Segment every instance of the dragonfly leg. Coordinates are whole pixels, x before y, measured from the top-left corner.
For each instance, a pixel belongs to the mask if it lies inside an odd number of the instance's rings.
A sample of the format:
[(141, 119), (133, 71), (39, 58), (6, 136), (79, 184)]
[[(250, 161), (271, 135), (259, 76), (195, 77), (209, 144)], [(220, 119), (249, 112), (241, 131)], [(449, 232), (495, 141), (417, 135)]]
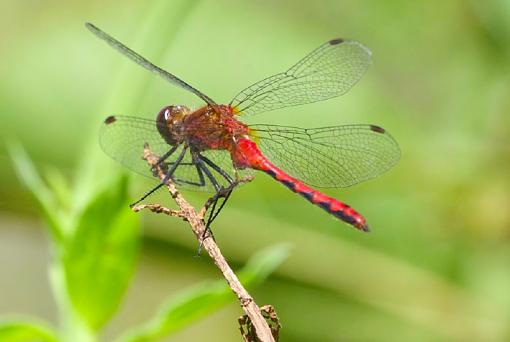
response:
[[(202, 166), (205, 167), (204, 163), (206, 164), (222, 176), (227, 181), (229, 185), (226, 187), (222, 187), (218, 190), (213, 199), (213, 204), (211, 212), (208, 220), (207, 227), (211, 224), (221, 211), (229, 198), (236, 184), (230, 175), (209, 159), (202, 155), (198, 154), (198, 158), (202, 162)], [(215, 211), (219, 197), (224, 199), (217, 211)]]
[[(226, 188), (222, 187), (220, 191), (216, 194), (214, 199), (212, 208), (211, 213), (208, 220), (208, 226), (213, 222), (223, 208), (230, 196), (236, 184), (230, 175), (209, 159), (205, 156), (199, 155), (200, 159), (214, 170), (224, 177), (229, 184)], [(224, 198), (222, 203), (216, 212), (215, 211), (216, 206), (219, 198)]]
[[(200, 256), (203, 243), (204, 240), (210, 237), (214, 238), (214, 236), (211, 229), (211, 225), (221, 211), (228, 200), (236, 184), (232, 183), (226, 188), (222, 188), (213, 196), (212, 201), (212, 205), (206, 225), (206, 228), (201, 238), (197, 253), (197, 256)], [(220, 198), (224, 199), (220, 206), (217, 210), (215, 209)]]
[(159, 158), (154, 167), (160, 166), (166, 159), (174, 153), (179, 146), (180, 145), (175, 145), (177, 146), (174, 146), (162, 156)]
[[(196, 163), (197, 169), (201, 170), (200, 173), (204, 173), (213, 185), (216, 191), (213, 201), (213, 211), (218, 199), (217, 195), (221, 192), (221, 187), (218, 182), (204, 163), (199, 158), (194, 156)], [(200, 256), (204, 240), (210, 237), (214, 238), (214, 237), (210, 228), (210, 220), (211, 214), (209, 214), (209, 218), (206, 225), (205, 229), (200, 239), (199, 246), (197, 252), (197, 256)]]
[(220, 175), (226, 179), (229, 184), (233, 184), (235, 182), (234, 181), (231, 176), (209, 159), (208, 158), (204, 156), (199, 154), (199, 158), (208, 165), (214, 170), (220, 174)]
[(159, 183), (159, 184), (147, 192), (140, 198), (136, 201), (132, 203), (129, 205), (131, 208), (133, 207), (151, 195), (159, 189), (165, 184), (163, 183)]
[(193, 158), (198, 169), (200, 169), (205, 175), (207, 177), (214, 187), (216, 192), (218, 192), (221, 190), (221, 186), (217, 180), (212, 173), (205, 164), (203, 160), (201, 158), (199, 154), (194, 154)]
[(171, 164), (172, 166), (168, 169), (166, 174), (162, 181), (156, 186), (145, 194), (139, 199), (135, 202), (129, 205), (132, 207), (139, 203), (151, 195), (156, 191), (166, 184), (171, 178), (173, 174), (177, 168), (180, 164), (185, 155), (188, 148), (189, 147), (185, 146), (177, 158), (176, 161)]
[[(202, 238), (202, 241), (206, 238), (208, 233), (213, 237), (210, 227), (225, 205), (229, 198), (236, 184), (230, 175), (223, 170), (208, 158), (197, 153), (194, 157), (197, 166), (204, 172), (215, 188), (216, 192), (212, 199), (212, 204), (206, 225), (206, 229)], [(220, 185), (210, 170), (209, 167), (211, 168), (219, 174), (228, 182), (228, 186), (224, 187)], [(218, 209), (217, 207), (220, 197), (224, 199)], [(199, 254), (201, 249), (202, 243), (199, 245)]]
[(201, 172), (203, 172), (213, 185), (215, 189), (215, 194), (213, 198), (212, 199), (212, 205), (208, 220), (206, 226), (207, 230), (212, 222), (211, 217), (212, 217), (216, 207), (217, 202), (220, 197), (223, 188), (222, 187), (209, 169), (205, 164), (200, 158), (201, 157), (197, 155), (196, 160), (196, 164), (199, 170), (200, 168)]
[(204, 186), (206, 185), (204, 176), (202, 171), (196, 163), (181, 163), (181, 165), (195, 165), (197, 173), (199, 178), (199, 182), (194, 182), (175, 178), (172, 179), (177, 183), (192, 185), (199, 186)]
[[(209, 227), (216, 218), (221, 211), (228, 200), (233, 191), (234, 183), (231, 184), (231, 185), (226, 188), (223, 188), (220, 192), (216, 193), (211, 212), (208, 219), (207, 226)], [(219, 199), (219, 198), (223, 198), (223, 201), (215, 213), (215, 208)]]

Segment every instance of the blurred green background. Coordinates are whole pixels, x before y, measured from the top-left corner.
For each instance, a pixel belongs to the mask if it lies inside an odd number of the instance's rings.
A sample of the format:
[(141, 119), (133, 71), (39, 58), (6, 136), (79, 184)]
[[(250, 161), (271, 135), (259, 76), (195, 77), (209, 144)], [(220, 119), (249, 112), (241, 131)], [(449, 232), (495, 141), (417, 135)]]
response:
[[(61, 170), (70, 181), (82, 174), (94, 175), (95, 182), (108, 182), (107, 174), (122, 171), (120, 166), (102, 154), (97, 143), (97, 130), (106, 115), (121, 114), (152, 118), (166, 104), (202, 105), (197, 98), (167, 83), (130, 62), (89, 33), (82, 24), (89, 21), (220, 102), (227, 102), (242, 88), (269, 75), (282, 71), (321, 43), (338, 36), (360, 40), (373, 51), (373, 64), (363, 79), (343, 98), (263, 114), (249, 119), (249, 123), (276, 123), (307, 127), (373, 122), (389, 130), (402, 147), (402, 157), (398, 165), (385, 175), (352, 188), (327, 191), (365, 214), (373, 232), (363, 235), (314, 207), (261, 173), (254, 182), (238, 189), (215, 225), (215, 236), (225, 255), (236, 265), (243, 265), (250, 255), (266, 246), (286, 241), (294, 245), (291, 256), (265, 283), (251, 291), (258, 304), (273, 304), (282, 322), (282, 341), (397, 340), (468, 340), (501, 341), (510, 339), (510, 2), (506, 0), (472, 1), (277, 1), (174, 1), (161, 6), (144, 1), (4, 1), (0, 2), (0, 222), (0, 314), (29, 314), (55, 323), (57, 314), (46, 274), (49, 241), (33, 199), (17, 180), (5, 142), (20, 141), (42, 171)], [(119, 313), (104, 331), (105, 340), (150, 317), (164, 298), (203, 280), (220, 278), (208, 257), (194, 258), (197, 244), (188, 227), (179, 220), (143, 213), (143, 243), (137, 269)], [(199, 340), (240, 341), (236, 319), (242, 313), (235, 302), (173, 336), (168, 341)], [(130, 194), (134, 200), (153, 183), (133, 175)], [(142, 38), (148, 19), (158, 22), (149, 38)], [(196, 205), (206, 199), (205, 194), (185, 193)]]

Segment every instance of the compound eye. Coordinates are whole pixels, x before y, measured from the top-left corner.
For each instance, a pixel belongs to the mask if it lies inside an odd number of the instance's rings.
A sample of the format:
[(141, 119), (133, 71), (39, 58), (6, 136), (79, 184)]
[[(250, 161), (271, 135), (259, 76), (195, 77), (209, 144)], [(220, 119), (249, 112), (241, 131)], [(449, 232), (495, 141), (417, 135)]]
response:
[(162, 123), (166, 122), (170, 120), (174, 109), (173, 106), (167, 106), (163, 108), (162, 108), (158, 114), (157, 121)]
[(163, 110), (163, 115), (165, 120), (169, 120), (170, 116), (172, 112), (172, 106), (168, 106), (170, 107), (165, 107)]

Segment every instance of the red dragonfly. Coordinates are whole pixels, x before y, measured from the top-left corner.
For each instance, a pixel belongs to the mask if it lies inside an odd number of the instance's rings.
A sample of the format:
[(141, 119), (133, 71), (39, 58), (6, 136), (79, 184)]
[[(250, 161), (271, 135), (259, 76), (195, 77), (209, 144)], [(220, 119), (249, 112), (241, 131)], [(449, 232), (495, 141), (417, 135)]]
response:
[(286, 71), (266, 78), (246, 88), (237, 94), (229, 104), (218, 104), (206, 95), (177, 77), (158, 67), (93, 25), (86, 23), (87, 28), (114, 48), (141, 66), (157, 74), (169, 82), (193, 93), (207, 103), (194, 111), (182, 105), (172, 105), (162, 108), (155, 121), (141, 118), (124, 116), (110, 116), (105, 120), (100, 133), (100, 145), (107, 154), (127, 167), (149, 177), (154, 177), (152, 171), (141, 158), (144, 144), (148, 143), (152, 151), (161, 156), (159, 163), (166, 169), (166, 179), (142, 198), (146, 198), (170, 179), (181, 187), (196, 190), (213, 191), (218, 194), (233, 185), (238, 178), (250, 170), (263, 171), (289, 189), (343, 221), (363, 231), (368, 231), (368, 226), (364, 217), (348, 205), (317, 190), (313, 187), (333, 188), (350, 186), (375, 177), (390, 169), (399, 160), (400, 152), (398, 145), (388, 132), (379, 126), (359, 124), (316, 128), (305, 128), (271, 125), (248, 125), (240, 121), (241, 115), (251, 115), (286, 107), (300, 105), (324, 100), (345, 94), (363, 75), (371, 62), (371, 51), (357, 41), (341, 39), (330, 40), (310, 53)]

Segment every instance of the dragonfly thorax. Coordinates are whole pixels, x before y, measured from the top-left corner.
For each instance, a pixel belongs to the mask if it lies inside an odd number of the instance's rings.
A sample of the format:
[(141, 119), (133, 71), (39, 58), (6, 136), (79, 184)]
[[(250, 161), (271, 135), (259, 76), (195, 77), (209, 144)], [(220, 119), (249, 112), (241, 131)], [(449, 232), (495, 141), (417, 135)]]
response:
[(185, 117), (191, 113), (190, 109), (188, 107), (181, 105), (170, 105), (162, 108), (158, 114), (156, 119), (158, 131), (165, 141), (171, 145), (175, 145), (181, 143), (183, 139), (183, 122)]

